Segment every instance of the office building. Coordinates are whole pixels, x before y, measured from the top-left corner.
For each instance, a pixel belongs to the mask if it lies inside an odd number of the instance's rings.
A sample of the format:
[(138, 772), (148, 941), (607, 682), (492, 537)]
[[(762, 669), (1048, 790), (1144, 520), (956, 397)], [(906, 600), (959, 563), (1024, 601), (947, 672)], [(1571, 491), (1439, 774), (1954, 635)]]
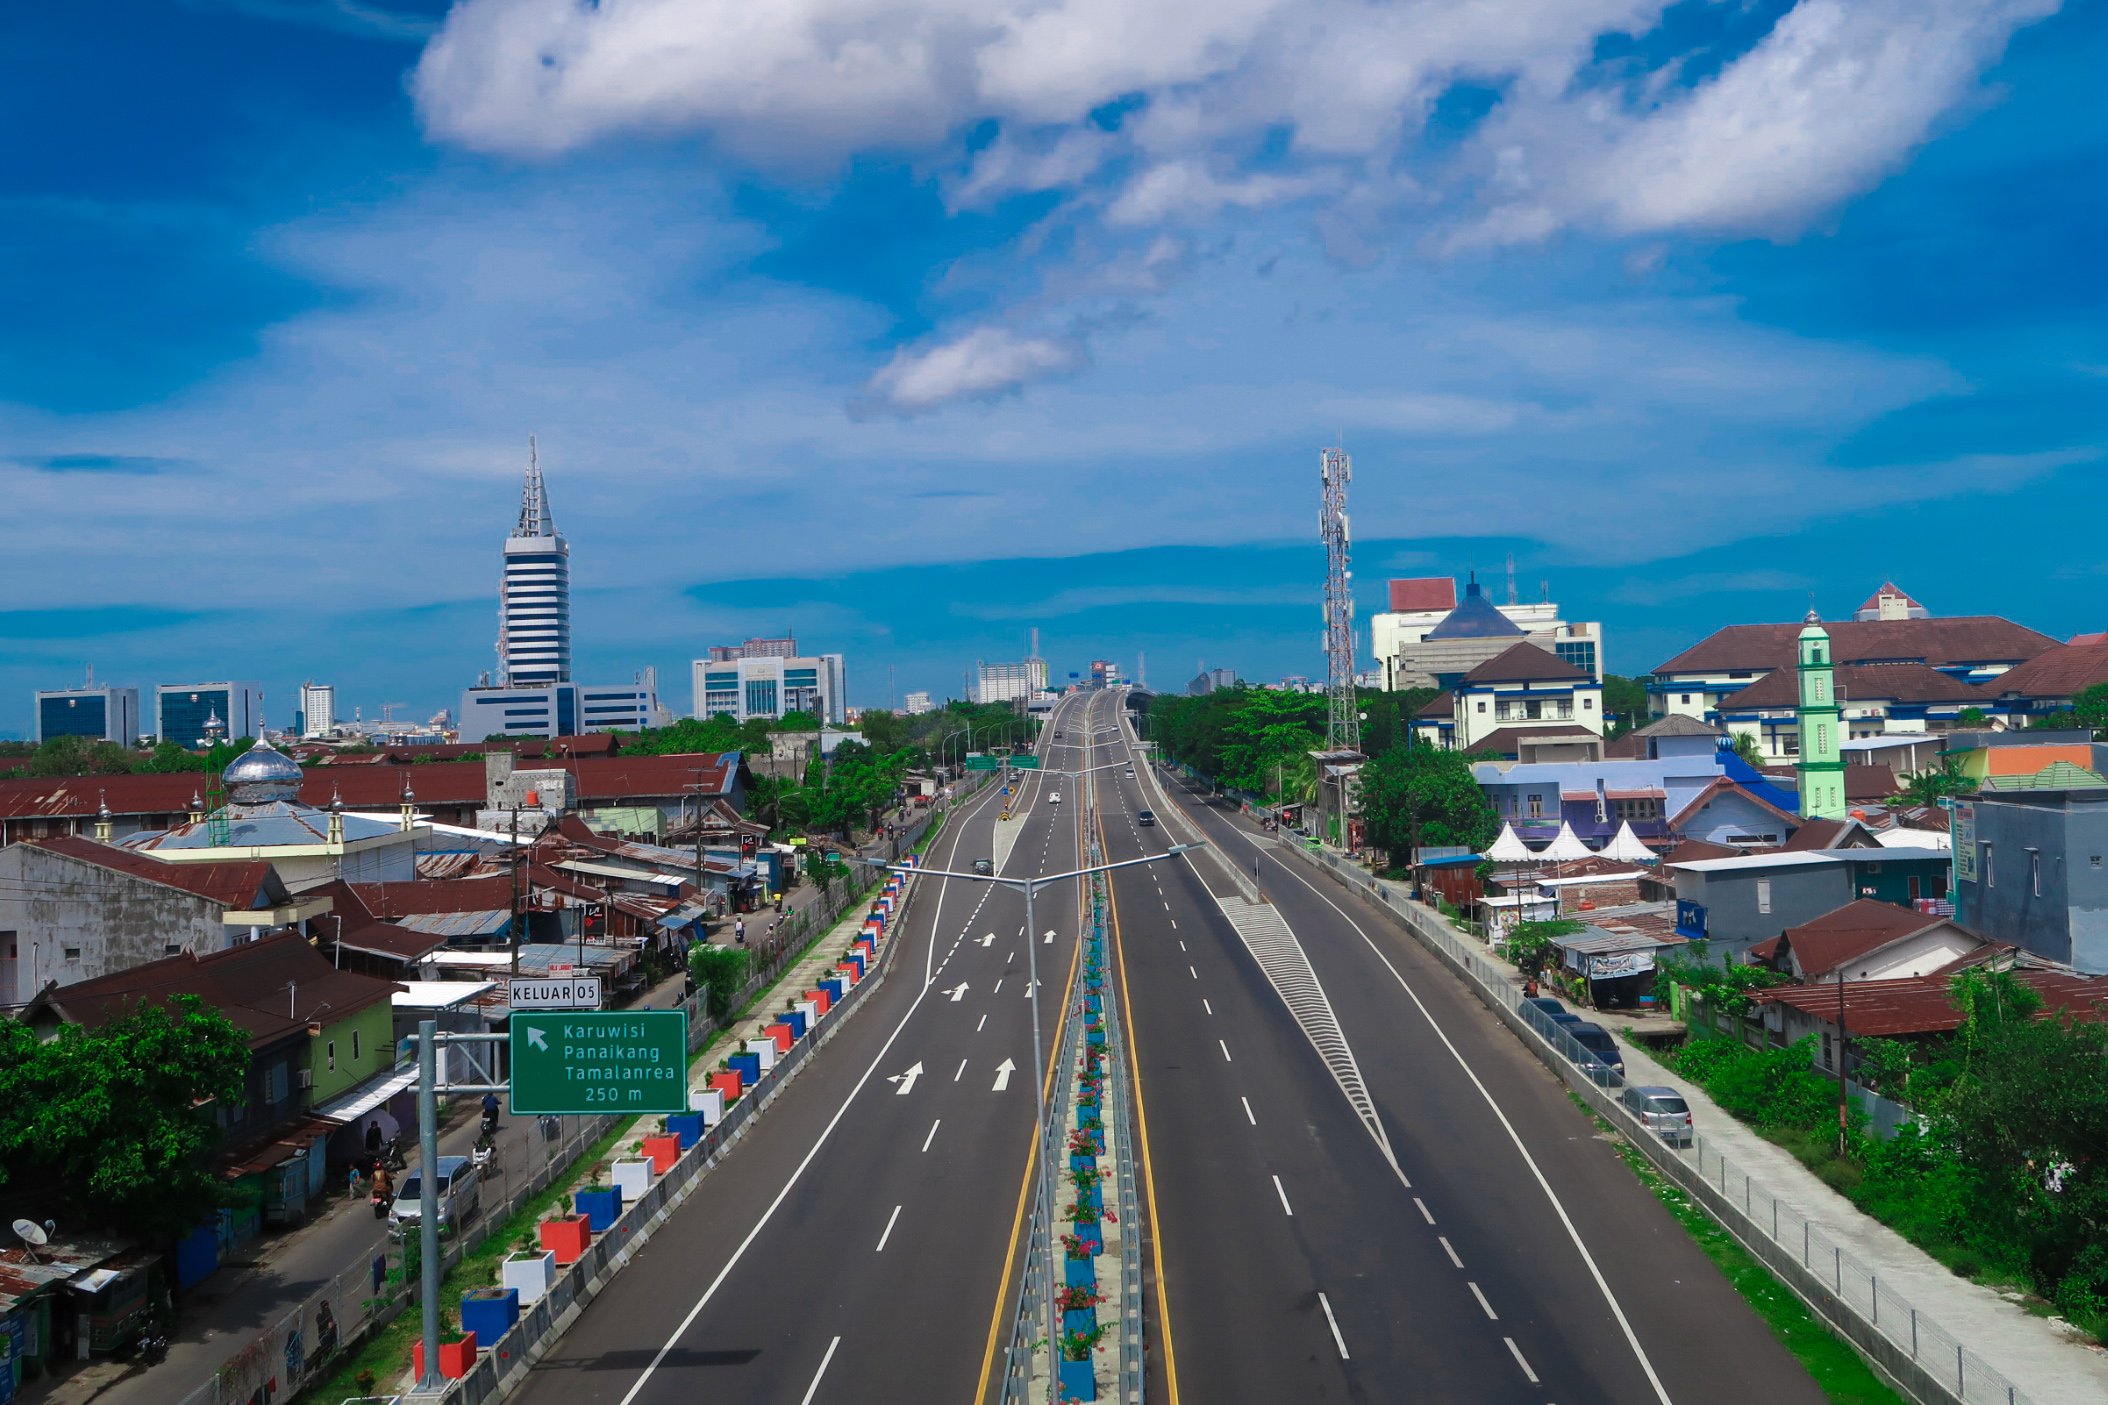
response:
[(93, 684), (79, 688), (36, 691), (33, 739), (39, 743), (60, 736), (82, 736), (130, 746), (139, 738), (139, 689)]
[(519, 518), (503, 549), (500, 635), (498, 646), (501, 679), (507, 687), (534, 687), (571, 680), (568, 544), (554, 526), (534, 444), (530, 438), (530, 461), (525, 477)]
[(738, 645), (711, 646), (708, 652), (708, 661), (721, 663), (753, 658), (789, 658), (799, 656), (796, 639), (789, 637), (751, 638)]
[(334, 685), (305, 682), (300, 687), (300, 711), (298, 727), (301, 737), (316, 738), (328, 736), (334, 731), (336, 724), (334, 693)]
[(926, 691), (910, 691), (905, 696), (904, 707), (907, 715), (924, 715), (934, 710), (930, 694)]
[(1422, 687), (1453, 688), (1471, 671), (1520, 642), (1529, 642), (1602, 683), (1603, 630), (1599, 622), (1564, 622), (1558, 605), (1548, 599), (1527, 603), (1516, 601), (1511, 586), (1509, 603), (1501, 606), (1484, 594), (1474, 575), (1468, 578), (1461, 600), (1450, 577), (1394, 579), (1388, 583), (1390, 609), (1371, 617), (1371, 637), (1382, 685), (1387, 691)]
[(692, 661), (694, 715), (701, 719), (728, 713), (736, 722), (758, 717), (775, 719), (791, 712), (808, 712), (827, 724), (844, 725), (847, 719), (845, 660), (839, 653), (807, 656), (750, 655), (732, 659), (703, 659)]
[(993, 663), (978, 661), (973, 701), (987, 703), (1027, 700), (1047, 687), (1047, 669), (1043, 659), (1030, 658), (1017, 662)]
[(263, 699), (262, 688), (255, 682), (210, 682), (158, 686), (155, 691), (155, 737), (196, 750), (215, 741), (257, 737), (260, 733)]
[(532, 686), (469, 689), (461, 697), (459, 737), (472, 743), (493, 736), (570, 736), (584, 733), (635, 730), (664, 724), (672, 719), (658, 704), (655, 687), (648, 681), (628, 685), (598, 686), (566, 682)]

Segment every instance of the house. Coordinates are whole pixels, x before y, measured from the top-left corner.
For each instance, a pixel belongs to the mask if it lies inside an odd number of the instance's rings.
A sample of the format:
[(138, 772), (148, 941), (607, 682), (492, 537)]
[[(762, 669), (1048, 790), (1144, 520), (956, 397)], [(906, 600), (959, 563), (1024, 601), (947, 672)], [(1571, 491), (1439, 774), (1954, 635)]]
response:
[(1427, 686), (1446, 689), (1515, 642), (1530, 642), (1584, 672), (1594, 683), (1602, 680), (1602, 626), (1595, 622), (1564, 622), (1557, 605), (1549, 601), (1495, 605), (1472, 575), (1460, 600), (1450, 577), (1390, 581), (1390, 610), (1371, 617), (1371, 637), (1380, 685), (1388, 691)]
[[(1840, 663), (1833, 670), (1833, 683), (1844, 740), (1877, 738), (1895, 734), (1917, 735), (1958, 726), (1964, 712), (1983, 709), (1988, 699), (1982, 689), (1949, 673), (1915, 662)], [(1798, 757), (1802, 751), (1798, 715), (1798, 678), (1793, 670), (1779, 669), (1722, 696), (1711, 714), (1732, 734), (1752, 737), (1764, 758), (1776, 760)]]
[(1460, 676), (1449, 690), (1453, 699), (1447, 724), (1423, 707), (1413, 723), (1419, 741), (1430, 746), (1469, 752), (1502, 731), (1557, 733), (1563, 746), (1576, 746), (1598, 756), (1603, 725), (1600, 684), (1589, 674), (1532, 643), (1515, 642)]
[[(1837, 621), (1824, 625), (1831, 642), (1830, 658), (1838, 665), (1916, 664), (1941, 672), (1965, 684), (1979, 686), (2058, 646), (2051, 637), (1995, 616), (1879, 618), (1879, 594), (1871, 602), (1878, 616)], [(1677, 714), (1715, 722), (1732, 696), (1777, 672), (1792, 678), (1803, 621), (1788, 623), (1727, 626), (1655, 667), (1649, 681), (1650, 711), (1657, 716)]]
[(2056, 784), (2009, 789), (1997, 778), (1974, 796), (1956, 802), (1952, 811), (1956, 917), (1991, 940), (2007, 943), (2086, 975), (2108, 974), (2108, 784), (2096, 772), (2067, 768)]
[(1581, 981), (1584, 1003), (1598, 1010), (1638, 1010), (1653, 1007), (1657, 959), (1686, 944), (1686, 939), (1675, 933), (1668, 903), (1633, 903), (1589, 913), (1580, 931), (1553, 937), (1556, 967)]
[(182, 953), (88, 981), (42, 991), (21, 1011), (22, 1022), (47, 1039), (63, 1024), (97, 1028), (146, 1005), (166, 1005), (177, 996), (195, 996), (224, 1015), (250, 1042), (251, 1062), (242, 1106), (215, 1108), (226, 1138), (225, 1168), (230, 1180), (252, 1182), (263, 1223), (296, 1224), (328, 1183), (326, 1143), (342, 1124), (312, 1111), (392, 1070), (396, 1062), (390, 999), (398, 984), (335, 968), (298, 934), (281, 933), (204, 956)]
[(64, 835), (14, 844), (0, 850), (0, 1002), (19, 1007), (49, 984), (67, 985), (127, 970), (178, 953), (205, 955), (281, 927), (304, 927), (330, 910), (327, 898), (289, 896), (269, 862), (248, 860), (205, 866), (174, 864), (84, 837)]
[(1904, 905), (1939, 902), (1948, 896), (1949, 864), (1947, 853), (1935, 848), (1883, 848), (1751, 853), (1733, 857), (1667, 861), (1664, 866), (1672, 876), (1678, 908), (1678, 934), (1708, 941), (1714, 954), (1730, 962), (1739, 961), (1744, 951), (1792, 926), (1810, 922), (1862, 896)]
[(2070, 707), (2075, 696), (2085, 690), (2108, 682), (2108, 640), (2095, 636), (2084, 642), (2077, 640), (2047, 650), (1999, 677), (1983, 689), (1990, 699), (1984, 704), (1986, 711), (2003, 717), (2009, 728), (2025, 727), (2030, 721)]
[(1899, 979), (1940, 973), (1981, 949), (1984, 941), (1951, 919), (1862, 897), (1814, 920), (1784, 929), (1780, 935), (1752, 946), (1750, 959), (1803, 983)]
[(2108, 744), (2097, 743), (2086, 729), (2011, 732), (1973, 731), (1950, 733), (1941, 760), (1979, 786), (2010, 779), (2034, 777), (2051, 765), (2064, 764), (2108, 774)]
[(1668, 829), (1677, 835), (1742, 848), (1783, 844), (1802, 822), (1796, 814), (1753, 789), (1721, 774), (1669, 817)]
[[(1951, 972), (1913, 977), (1835, 984), (1779, 986), (1750, 992), (1752, 1016), (1762, 1021), (1770, 1045), (1783, 1048), (1811, 1035), (1817, 1039), (1816, 1064), (1825, 1071), (1835, 1073), (1840, 1002), (1847, 1041), (1865, 1038), (1919, 1040), (1959, 1029), (1964, 1015), (1951, 999)], [(2108, 981), (2015, 964), (2012, 975), (2044, 999), (2040, 1018), (2069, 1016), (2094, 1021), (2108, 1019)], [(1848, 1072), (1859, 1062), (1849, 1050), (1844, 1057)]]

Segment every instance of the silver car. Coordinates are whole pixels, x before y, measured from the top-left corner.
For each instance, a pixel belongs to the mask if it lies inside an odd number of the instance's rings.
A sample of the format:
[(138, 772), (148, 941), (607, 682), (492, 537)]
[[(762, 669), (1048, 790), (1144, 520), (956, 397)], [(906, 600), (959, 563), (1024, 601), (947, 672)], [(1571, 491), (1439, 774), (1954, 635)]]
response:
[(1632, 1085), (1623, 1089), (1621, 1102), (1647, 1130), (1672, 1146), (1689, 1146), (1694, 1138), (1693, 1118), (1685, 1098), (1673, 1088), (1655, 1085)]

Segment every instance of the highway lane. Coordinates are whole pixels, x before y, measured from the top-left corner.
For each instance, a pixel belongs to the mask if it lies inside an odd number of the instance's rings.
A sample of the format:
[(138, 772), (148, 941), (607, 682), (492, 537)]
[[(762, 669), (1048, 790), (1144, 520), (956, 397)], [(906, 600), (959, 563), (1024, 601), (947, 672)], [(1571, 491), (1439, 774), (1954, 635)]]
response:
[[(886, 982), (689, 1201), (592, 1304), (530, 1376), (522, 1398), (537, 1405), (580, 1402), (663, 1405), (693, 1400), (775, 1402), (880, 1399), (892, 1394), (964, 1399), (974, 1395), (986, 1355), (992, 1293), (1000, 1282), (1032, 1136), (1033, 1101), (1022, 900), (1007, 888), (923, 879)], [(1052, 778), (1025, 779), (1020, 798), (1031, 805), (1005, 873), (1074, 867), (1074, 811), (1041, 798)], [(1058, 935), (1035, 951), (1048, 983), (1066, 980), (1075, 959), (1077, 914), (1071, 890), (1040, 895), (1036, 926)], [(961, 868), (989, 851), (996, 799), (992, 790), (937, 842), (932, 866)]]
[[(1351, 1045), (1410, 1190), (1393, 1181), (1387, 1193), (1353, 1207), (1366, 1229), (1390, 1242), (1433, 1238), (1440, 1256), (1435, 1273), (1422, 1274), (1427, 1259), (1401, 1259), (1369, 1296), (1375, 1322), (1454, 1350), (1421, 1320), (1426, 1303), (1460, 1293), (1519, 1353), (1537, 1379), (1527, 1399), (1818, 1402), (1821, 1393), (1564, 1095), (1561, 1085), (1435, 961), (1343, 890), (1247, 839), (1249, 829), (1186, 799), (1207, 838), (1247, 872), (1256, 858), (1261, 886), (1298, 937)], [(1346, 1379), (1380, 1400), (1411, 1382), (1430, 1399), (1486, 1399), (1479, 1387), (1347, 1369)], [(1256, 973), (1256, 965), (1223, 923), (1215, 929), (1217, 954), (1230, 967)], [(1195, 1355), (1173, 1281), (1172, 1305), (1182, 1372)], [(1392, 1367), (1415, 1371), (1418, 1354), (1407, 1352)], [(1166, 1256), (1178, 1255), (1166, 1210)]]

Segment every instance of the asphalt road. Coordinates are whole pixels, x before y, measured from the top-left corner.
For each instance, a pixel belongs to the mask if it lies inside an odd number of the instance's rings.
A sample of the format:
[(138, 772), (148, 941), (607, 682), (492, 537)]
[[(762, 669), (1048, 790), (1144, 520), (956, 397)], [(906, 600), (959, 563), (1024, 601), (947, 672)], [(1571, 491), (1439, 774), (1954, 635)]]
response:
[[(694, 1195), (595, 1300), (530, 1377), (519, 1398), (530, 1405), (683, 1405), (696, 1400), (804, 1404), (896, 1398), (968, 1401), (981, 1386), (1031, 1149), (1034, 1107), (1023, 900), (1015, 891), (990, 885), (925, 878), (904, 922), (887, 980)], [(1031, 804), (1004, 875), (1061, 871), (1076, 866), (1075, 803), (1050, 804), (1045, 793), (1072, 783), (1048, 775), (1024, 781), (1019, 799)], [(1074, 965), (1078, 917), (1073, 884), (1038, 896), (1034, 925), (1056, 935), (1030, 952), (1057, 996)], [(963, 869), (988, 852), (999, 798), (993, 787), (961, 808), (934, 847), (930, 867)], [(1082, 755), (1075, 742), (1052, 743), (1051, 733), (1081, 722), (1082, 700), (1062, 705), (1043, 742), (1049, 767), (1069, 766)], [(1058, 1003), (1047, 1000), (1043, 1038), (1052, 1041)]]
[[(1170, 863), (1116, 874), (1117, 929), (1147, 1128), (1163, 1298), (1150, 1304), (1152, 1399), (1224, 1400), (1820, 1403), (1822, 1394), (1524, 1047), (1443, 969), (1377, 914), (1303, 865), (1250, 842), (1248, 828), (1183, 796), (1209, 842), (1258, 883), (1300, 942), (1355, 1060), (1396, 1163), (1389, 1159), (1202, 882), (1212, 868)], [(1145, 801), (1139, 782), (1117, 773), (1101, 791), (1108, 858), (1161, 850), (1185, 833), (1132, 823)]]

